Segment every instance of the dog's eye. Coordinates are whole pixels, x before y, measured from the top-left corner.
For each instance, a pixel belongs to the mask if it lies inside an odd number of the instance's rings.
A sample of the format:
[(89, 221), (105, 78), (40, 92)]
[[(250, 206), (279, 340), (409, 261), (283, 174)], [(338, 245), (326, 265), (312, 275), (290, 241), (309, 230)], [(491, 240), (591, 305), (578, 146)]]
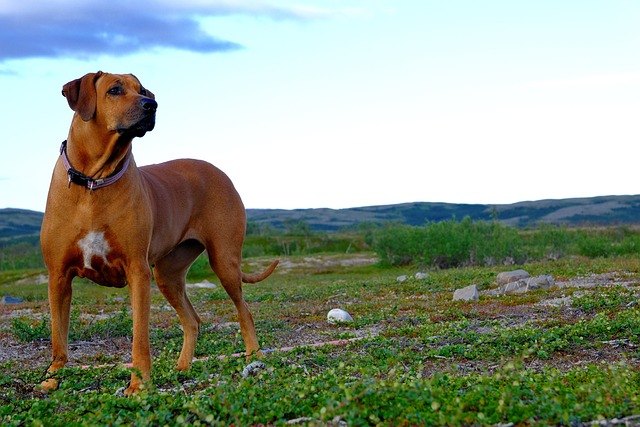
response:
[(123, 91), (122, 87), (118, 86), (116, 86), (108, 90), (108, 94), (113, 95), (119, 95), (123, 93)]

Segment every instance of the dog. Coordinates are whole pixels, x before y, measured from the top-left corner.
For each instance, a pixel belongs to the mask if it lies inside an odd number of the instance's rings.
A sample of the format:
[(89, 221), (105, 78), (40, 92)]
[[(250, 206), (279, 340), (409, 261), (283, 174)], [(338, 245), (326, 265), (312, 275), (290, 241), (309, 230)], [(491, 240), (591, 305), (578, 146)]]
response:
[(203, 161), (184, 159), (137, 168), (132, 152), (132, 140), (153, 130), (158, 105), (152, 92), (144, 88), (136, 76), (96, 72), (64, 84), (62, 92), (74, 113), (67, 140), (63, 143), (52, 176), (41, 232), (41, 242), (44, 259), (49, 272), (48, 295), (51, 315), (52, 357), (42, 389), (49, 391), (60, 386), (55, 373), (67, 363), (72, 281), (74, 277), (87, 278), (100, 285), (120, 288), (128, 285), (133, 316), (132, 375), (125, 395), (137, 394), (150, 380), (151, 360), (149, 336), (150, 299), (152, 275), (160, 291), (177, 312), (184, 332), (182, 349), (177, 364), (177, 370), (188, 370), (193, 358), (200, 321), (185, 291), (186, 273), (196, 258), (206, 249), (211, 267), (236, 307), (247, 357), (262, 357), (252, 315), (242, 295), (242, 283), (256, 283), (269, 277), (278, 264), (277, 259), (260, 274), (249, 275), (241, 272), (241, 254), (246, 224), (246, 212), (240, 197), (229, 178), (218, 168)]

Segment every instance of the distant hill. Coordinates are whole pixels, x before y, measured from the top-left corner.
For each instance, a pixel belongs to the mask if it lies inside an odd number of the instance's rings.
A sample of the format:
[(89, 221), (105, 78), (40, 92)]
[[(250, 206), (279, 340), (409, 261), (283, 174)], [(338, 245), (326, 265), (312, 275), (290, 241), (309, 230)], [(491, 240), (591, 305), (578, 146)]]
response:
[(32, 236), (38, 234), (40, 230), (43, 217), (43, 213), (35, 211), (8, 208), (6, 209), (0, 209), (0, 239)]
[(495, 218), (503, 223), (518, 227), (524, 227), (541, 223), (564, 224), (571, 226), (581, 226), (592, 225), (601, 226), (623, 224), (640, 224), (640, 194), (630, 196), (613, 196), (552, 200), (530, 201), (504, 205), (460, 204), (420, 202), (391, 205), (341, 209), (303, 209), (291, 210), (269, 209), (251, 209), (247, 210), (248, 220), (260, 224), (269, 224), (274, 227), (280, 229), (285, 227), (286, 222), (305, 221), (312, 229), (332, 231), (366, 222), (375, 223), (396, 222), (414, 225), (421, 225), (428, 221), (441, 221), (453, 218), (462, 219), (467, 216), (475, 220), (489, 220)]
[[(421, 225), (428, 221), (440, 221), (454, 218), (461, 219), (468, 216), (476, 220), (489, 220), (495, 218), (504, 223), (518, 227), (524, 227), (542, 223), (563, 224), (574, 226), (640, 225), (640, 194), (630, 196), (604, 196), (600, 197), (531, 201), (503, 205), (459, 204), (423, 202), (341, 209), (251, 209), (247, 210), (248, 221), (260, 225), (267, 224), (277, 229), (284, 229), (288, 223), (306, 222), (313, 230), (335, 231), (347, 227), (353, 227), (363, 223), (380, 223), (395, 222), (413, 225)], [(0, 209), (0, 239), (38, 235), (44, 213), (18, 209)]]

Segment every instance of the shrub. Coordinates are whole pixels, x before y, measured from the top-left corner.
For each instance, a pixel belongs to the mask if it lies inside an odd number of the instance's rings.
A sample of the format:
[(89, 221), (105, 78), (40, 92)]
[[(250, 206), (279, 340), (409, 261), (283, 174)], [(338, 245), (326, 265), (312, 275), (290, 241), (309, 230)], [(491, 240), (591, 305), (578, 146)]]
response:
[(448, 268), (466, 265), (482, 265), (503, 262), (510, 258), (517, 260), (524, 258), (525, 254), (522, 238), (515, 228), (503, 225), (496, 221), (473, 221), (467, 217), (461, 221), (451, 220), (439, 222), (431, 222), (422, 227), (399, 225), (388, 226), (379, 231), (373, 243), (374, 249), (384, 263), (394, 265), (419, 263), (440, 268)]

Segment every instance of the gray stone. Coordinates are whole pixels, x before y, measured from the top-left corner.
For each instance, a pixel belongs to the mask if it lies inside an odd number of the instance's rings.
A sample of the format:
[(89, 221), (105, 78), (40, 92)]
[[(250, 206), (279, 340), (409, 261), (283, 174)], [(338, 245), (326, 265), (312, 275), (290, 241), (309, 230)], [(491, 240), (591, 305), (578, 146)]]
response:
[(424, 279), (428, 277), (428, 274), (426, 273), (418, 272), (415, 274), (415, 278), (421, 280), (419, 279)]
[(502, 272), (497, 275), (496, 280), (497, 284), (502, 285), (506, 284), (531, 277), (529, 273), (524, 270), (513, 270), (515, 271)]
[(540, 289), (546, 289), (551, 287), (555, 285), (554, 279), (549, 275), (542, 275), (533, 277), (527, 279), (527, 284), (526, 291), (530, 291)]
[(244, 368), (242, 372), (242, 377), (245, 378), (251, 377), (256, 375), (266, 367), (265, 363), (261, 361), (256, 361), (251, 363)]
[(519, 280), (512, 282), (508, 283), (500, 287), (497, 294), (512, 294), (525, 293), (527, 290), (527, 280)]
[(522, 279), (505, 284), (496, 289), (491, 290), (486, 292), (487, 295), (495, 296), (500, 295), (525, 293), (531, 291), (539, 289), (546, 289), (555, 286), (555, 282), (551, 275), (542, 275), (538, 276), (532, 277)]
[(465, 301), (478, 300), (479, 296), (478, 290), (476, 285), (471, 285), (461, 289), (457, 289), (454, 293), (453, 298), (454, 301), (459, 300)]
[(402, 275), (397, 277), (397, 281), (401, 283), (407, 280), (407, 276), (406, 275)]

